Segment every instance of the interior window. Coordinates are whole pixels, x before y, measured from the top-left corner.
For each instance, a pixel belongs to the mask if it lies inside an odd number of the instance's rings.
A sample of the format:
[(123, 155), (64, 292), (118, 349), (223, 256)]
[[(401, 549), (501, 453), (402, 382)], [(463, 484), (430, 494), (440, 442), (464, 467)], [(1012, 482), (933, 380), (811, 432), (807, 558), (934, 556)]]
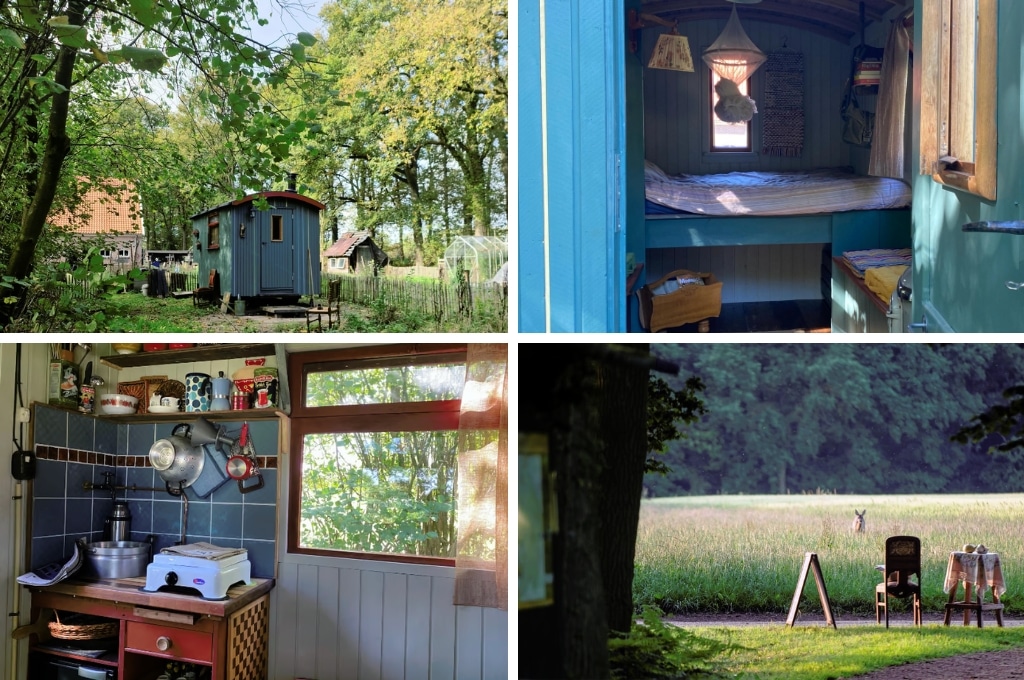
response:
[(272, 215), (271, 236), (271, 240), (276, 242), (283, 241), (283, 215)]
[(996, 196), (996, 84), (997, 62), (997, 0), (935, 0), (922, 4), (922, 49), (921, 174), (931, 174), (935, 181), (993, 200)]
[[(719, 75), (712, 71), (710, 81), (711, 86), (710, 107), (711, 133), (711, 152), (739, 152), (752, 150), (751, 137), (751, 121), (735, 123), (726, 123), (719, 118), (714, 110), (719, 98), (715, 88), (720, 79)], [(749, 96), (749, 86), (750, 80), (749, 78), (739, 85), (739, 89), (742, 94)]]
[(456, 508), (460, 405), (466, 373), (465, 345), (438, 346), (427, 353), (407, 345), (395, 345), (384, 350), (379, 347), (292, 355), (293, 394), (300, 395), (292, 413), (292, 461), (289, 496), (289, 552), (445, 564), (454, 564), (458, 512)]

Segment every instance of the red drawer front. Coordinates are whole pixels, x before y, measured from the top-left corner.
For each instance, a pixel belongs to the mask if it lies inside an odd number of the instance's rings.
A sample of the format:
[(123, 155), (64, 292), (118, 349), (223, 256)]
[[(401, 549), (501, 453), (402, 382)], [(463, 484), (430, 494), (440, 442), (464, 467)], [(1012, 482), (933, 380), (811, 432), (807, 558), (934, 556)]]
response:
[(212, 662), (213, 653), (212, 634), (132, 621), (127, 621), (126, 649), (188, 661)]

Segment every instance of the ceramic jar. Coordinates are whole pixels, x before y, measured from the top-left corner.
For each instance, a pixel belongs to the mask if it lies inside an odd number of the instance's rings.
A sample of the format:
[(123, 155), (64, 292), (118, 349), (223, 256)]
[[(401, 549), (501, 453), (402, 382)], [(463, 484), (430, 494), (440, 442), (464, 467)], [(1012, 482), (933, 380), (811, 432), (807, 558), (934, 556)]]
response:
[(185, 408), (186, 412), (206, 412), (210, 410), (211, 392), (211, 377), (204, 373), (194, 372), (186, 374), (185, 379)]

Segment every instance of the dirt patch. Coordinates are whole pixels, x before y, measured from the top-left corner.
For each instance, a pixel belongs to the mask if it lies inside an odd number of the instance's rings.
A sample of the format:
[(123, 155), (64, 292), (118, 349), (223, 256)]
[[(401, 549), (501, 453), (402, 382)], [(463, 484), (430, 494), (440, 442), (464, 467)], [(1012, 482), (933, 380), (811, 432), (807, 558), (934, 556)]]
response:
[[(216, 311), (207, 312), (196, 320), (203, 328), (203, 332), (218, 333), (265, 333), (306, 332), (306, 317), (305, 313), (282, 316), (271, 316), (255, 309), (250, 315), (238, 316), (231, 312), (223, 313)], [(367, 312), (365, 308), (349, 304), (342, 304), (340, 310), (340, 325), (335, 319), (333, 332), (338, 332), (339, 326), (343, 326), (349, 315), (355, 315), (365, 319)], [(322, 322), (326, 328), (327, 320), (325, 316)], [(313, 328), (315, 333), (317, 327), (314, 321)]]

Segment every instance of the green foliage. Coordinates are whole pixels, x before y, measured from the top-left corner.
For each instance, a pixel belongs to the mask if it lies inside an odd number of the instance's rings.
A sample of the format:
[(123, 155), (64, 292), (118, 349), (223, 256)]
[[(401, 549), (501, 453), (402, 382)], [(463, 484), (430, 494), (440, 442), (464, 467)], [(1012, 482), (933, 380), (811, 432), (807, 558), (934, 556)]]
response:
[(952, 441), (966, 445), (970, 443), (991, 442), (989, 448), (991, 452), (1009, 453), (1024, 447), (1024, 384), (1006, 388), (1002, 394), (1004, 402), (992, 405), (982, 413), (974, 417), (950, 437)]
[(693, 672), (706, 671), (721, 665), (723, 656), (743, 649), (728, 640), (702, 636), (686, 629), (666, 624), (662, 620), (662, 612), (655, 607), (647, 606), (643, 608), (641, 623), (634, 623), (628, 635), (614, 633), (609, 640), (609, 662), (612, 678), (633, 679), (673, 679), (684, 678)]
[[(697, 421), (699, 417), (707, 413), (703, 402), (697, 394), (704, 390), (705, 386), (699, 377), (693, 376), (687, 380), (683, 389), (677, 391), (670, 388), (666, 382), (655, 375), (650, 375), (648, 387), (647, 420), (647, 440), (648, 452), (663, 453), (668, 442), (686, 436), (678, 430), (677, 423), (689, 425)], [(645, 468), (645, 472), (658, 472), (666, 475), (670, 469), (661, 461), (648, 457)]]
[[(1024, 470), (1024, 460), (996, 460), (984, 455), (985, 446), (958, 446), (949, 440), (970, 415), (998, 401), (1008, 385), (1024, 384), (1024, 348), (1015, 344), (752, 344), (653, 344), (652, 352), (681, 366), (681, 375), (699, 375), (707, 387), (702, 395), (709, 412), (687, 430), (687, 439), (669, 442), (662, 460), (673, 470), (669, 477), (650, 475), (644, 481), (651, 495), (672, 496), (681, 494), (803, 492), (822, 488), (847, 493), (928, 493), (960, 491), (1015, 491), (1020, 489), (1020, 475), (1006, 473)], [(670, 377), (666, 380), (673, 389), (683, 388), (683, 378)]]
[[(694, 496), (647, 500), (642, 503), (636, 548), (633, 596), (637, 606), (654, 605), (673, 613), (759, 612), (778, 617), (788, 611), (805, 552), (817, 552), (834, 614), (873, 616), (873, 594), (880, 577), (874, 567), (882, 561), (886, 536), (908, 534), (922, 538), (922, 593), (926, 619), (939, 617), (949, 596), (942, 590), (950, 551), (968, 543), (983, 543), (1006, 557), (1024, 554), (1024, 537), (1018, 529), (1024, 521), (1024, 495), (970, 495), (858, 496), (831, 494), (759, 496)], [(822, 616), (814, 579), (808, 579), (801, 603), (802, 619)], [(851, 528), (855, 508), (868, 508), (866, 532), (854, 533)], [(910, 617), (907, 600), (896, 600), (892, 605), (893, 616)], [(1005, 601), (1008, 615), (1024, 613), (1024, 604), (1009, 596)]]

